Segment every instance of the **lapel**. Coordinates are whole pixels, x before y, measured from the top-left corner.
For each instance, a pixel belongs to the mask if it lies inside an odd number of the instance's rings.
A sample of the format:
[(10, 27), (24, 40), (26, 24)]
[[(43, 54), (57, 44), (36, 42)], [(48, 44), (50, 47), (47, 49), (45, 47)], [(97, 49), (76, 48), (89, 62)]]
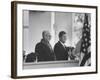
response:
[(62, 44), (59, 40), (60, 47), (61, 46), (65, 51), (66, 49), (64, 45), (62, 45)]

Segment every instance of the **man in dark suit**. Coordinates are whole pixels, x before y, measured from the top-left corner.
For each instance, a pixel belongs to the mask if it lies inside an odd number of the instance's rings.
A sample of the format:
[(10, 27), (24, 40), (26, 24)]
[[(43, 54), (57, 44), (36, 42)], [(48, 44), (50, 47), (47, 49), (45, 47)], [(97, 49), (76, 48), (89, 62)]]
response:
[(59, 34), (59, 41), (55, 44), (54, 49), (55, 54), (56, 56), (56, 60), (68, 60), (68, 49), (70, 48), (66, 47), (64, 43), (65, 43), (67, 38), (66, 33), (67, 32), (61, 31)]
[(43, 39), (40, 39), (42, 40), (38, 43), (37, 44), (35, 48), (35, 51), (37, 55), (37, 60), (40, 61), (54, 61), (56, 59), (55, 56), (54, 52), (49, 42), (51, 40), (51, 36), (49, 32), (50, 31), (43, 31), (42, 35)]

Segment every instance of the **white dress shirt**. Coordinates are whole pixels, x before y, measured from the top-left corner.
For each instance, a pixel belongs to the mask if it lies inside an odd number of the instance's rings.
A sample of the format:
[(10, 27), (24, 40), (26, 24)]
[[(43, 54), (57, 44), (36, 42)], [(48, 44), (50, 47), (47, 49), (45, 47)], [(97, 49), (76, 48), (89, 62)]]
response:
[(63, 46), (65, 48), (66, 47), (65, 44), (60, 41), (60, 42)]

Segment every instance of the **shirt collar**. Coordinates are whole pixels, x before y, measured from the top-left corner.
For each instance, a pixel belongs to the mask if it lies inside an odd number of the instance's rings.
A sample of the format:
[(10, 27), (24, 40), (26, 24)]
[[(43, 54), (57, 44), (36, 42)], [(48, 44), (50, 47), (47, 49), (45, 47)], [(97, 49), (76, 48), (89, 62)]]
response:
[(60, 42), (65, 48), (65, 44), (60, 41)]

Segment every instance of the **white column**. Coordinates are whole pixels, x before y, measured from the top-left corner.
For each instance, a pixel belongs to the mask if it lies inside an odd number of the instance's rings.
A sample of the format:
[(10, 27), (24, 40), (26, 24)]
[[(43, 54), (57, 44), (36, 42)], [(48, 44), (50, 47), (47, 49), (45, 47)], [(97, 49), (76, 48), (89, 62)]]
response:
[(52, 37), (50, 42), (52, 46), (53, 47), (54, 47), (55, 41), (55, 32), (54, 28), (55, 20), (55, 12), (51, 12), (51, 33)]
[(24, 49), (27, 55), (29, 52), (29, 11), (28, 10), (24, 10), (23, 13), (23, 51)]

